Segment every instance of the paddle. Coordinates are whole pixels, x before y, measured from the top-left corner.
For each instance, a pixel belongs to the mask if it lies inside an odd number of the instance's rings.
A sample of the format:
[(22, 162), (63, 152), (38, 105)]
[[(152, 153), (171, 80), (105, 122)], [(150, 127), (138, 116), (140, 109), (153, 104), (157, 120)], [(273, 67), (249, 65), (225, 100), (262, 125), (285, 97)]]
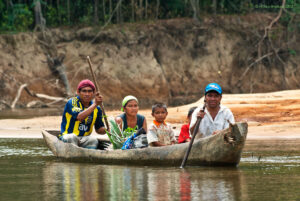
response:
[[(195, 124), (194, 130), (193, 131), (191, 140), (189, 144), (189, 146), (186, 153), (184, 157), (181, 165), (180, 168), (184, 168), (185, 165), (187, 160), (193, 144), (195, 137), (198, 132), (199, 126), (201, 122), (202, 118), (200, 118), (202, 117), (198, 118)], [(204, 112), (205, 108), (205, 99), (204, 101), (204, 105), (202, 109)]]
[[(87, 60), (89, 64), (90, 70), (93, 78), (94, 84), (95, 82), (96, 91), (99, 92), (100, 95), (100, 91), (97, 84), (94, 72), (92, 66), (91, 61), (89, 56), (87, 56)], [(102, 111), (106, 126), (107, 130), (109, 130), (109, 126), (106, 114), (104, 109), (103, 102), (102, 104), (101, 102), (100, 107)]]

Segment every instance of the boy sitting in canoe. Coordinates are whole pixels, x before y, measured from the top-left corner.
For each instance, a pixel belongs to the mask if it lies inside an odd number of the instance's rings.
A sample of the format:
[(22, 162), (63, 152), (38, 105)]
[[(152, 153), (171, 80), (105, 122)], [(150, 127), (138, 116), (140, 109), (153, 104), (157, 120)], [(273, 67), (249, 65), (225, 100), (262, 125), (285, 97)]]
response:
[(170, 125), (165, 122), (165, 120), (168, 114), (166, 105), (162, 103), (157, 103), (152, 106), (152, 115), (155, 119), (151, 125), (149, 127), (147, 134), (147, 139), (150, 146), (163, 146), (172, 145), (176, 143), (176, 139), (173, 131)]

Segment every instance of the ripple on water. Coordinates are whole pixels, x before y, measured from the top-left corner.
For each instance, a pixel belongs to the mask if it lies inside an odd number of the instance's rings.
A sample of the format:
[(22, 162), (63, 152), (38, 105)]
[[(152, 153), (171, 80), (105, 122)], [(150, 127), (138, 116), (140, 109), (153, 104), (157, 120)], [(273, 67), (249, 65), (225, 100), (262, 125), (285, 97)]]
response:
[(258, 157), (254, 156), (256, 157), (246, 157), (241, 159), (241, 162), (256, 163), (258, 162), (263, 163), (273, 163), (290, 164), (296, 164), (300, 165), (300, 156), (266, 156)]
[(42, 139), (0, 139), (0, 157), (22, 156), (28, 156), (30, 157), (35, 156), (33, 157), (40, 156), (51, 156), (52, 154), (45, 145)]

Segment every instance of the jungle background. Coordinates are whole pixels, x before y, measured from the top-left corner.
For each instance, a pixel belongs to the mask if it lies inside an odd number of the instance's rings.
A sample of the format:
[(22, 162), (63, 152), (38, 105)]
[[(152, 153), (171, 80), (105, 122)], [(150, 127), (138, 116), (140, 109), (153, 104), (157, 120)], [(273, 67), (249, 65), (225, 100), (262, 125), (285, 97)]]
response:
[(119, 107), (123, 97), (130, 94), (138, 97), (142, 106), (148, 106), (157, 100), (172, 105), (180, 105), (197, 101), (203, 94), (204, 87), (211, 82), (217, 82), (223, 87), (224, 93), (248, 93), (267, 92), (300, 88), (299, 60), (300, 0), (273, 1), (269, 0), (157, 0), (78, 0), (74, 1), (66, 0), (1, 0), (0, 5), (0, 109), (32, 107), (47, 107), (64, 103), (67, 98), (75, 94), (78, 82), (82, 79), (93, 79), (86, 58), (90, 56), (101, 92), (108, 107)]

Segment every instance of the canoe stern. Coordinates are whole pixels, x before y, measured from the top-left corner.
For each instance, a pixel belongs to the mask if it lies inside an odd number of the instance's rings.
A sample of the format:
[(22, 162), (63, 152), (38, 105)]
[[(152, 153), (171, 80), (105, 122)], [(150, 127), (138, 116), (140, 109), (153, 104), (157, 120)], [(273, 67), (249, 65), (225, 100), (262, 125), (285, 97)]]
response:
[[(215, 135), (195, 141), (189, 158), (188, 160), (188, 164), (193, 165), (201, 165), (205, 164), (210, 165), (238, 165), (247, 136), (248, 126), (246, 122), (237, 123), (230, 126), (230, 128), (226, 129), (219, 133)], [(203, 160), (199, 161), (199, 159), (200, 158)]]

